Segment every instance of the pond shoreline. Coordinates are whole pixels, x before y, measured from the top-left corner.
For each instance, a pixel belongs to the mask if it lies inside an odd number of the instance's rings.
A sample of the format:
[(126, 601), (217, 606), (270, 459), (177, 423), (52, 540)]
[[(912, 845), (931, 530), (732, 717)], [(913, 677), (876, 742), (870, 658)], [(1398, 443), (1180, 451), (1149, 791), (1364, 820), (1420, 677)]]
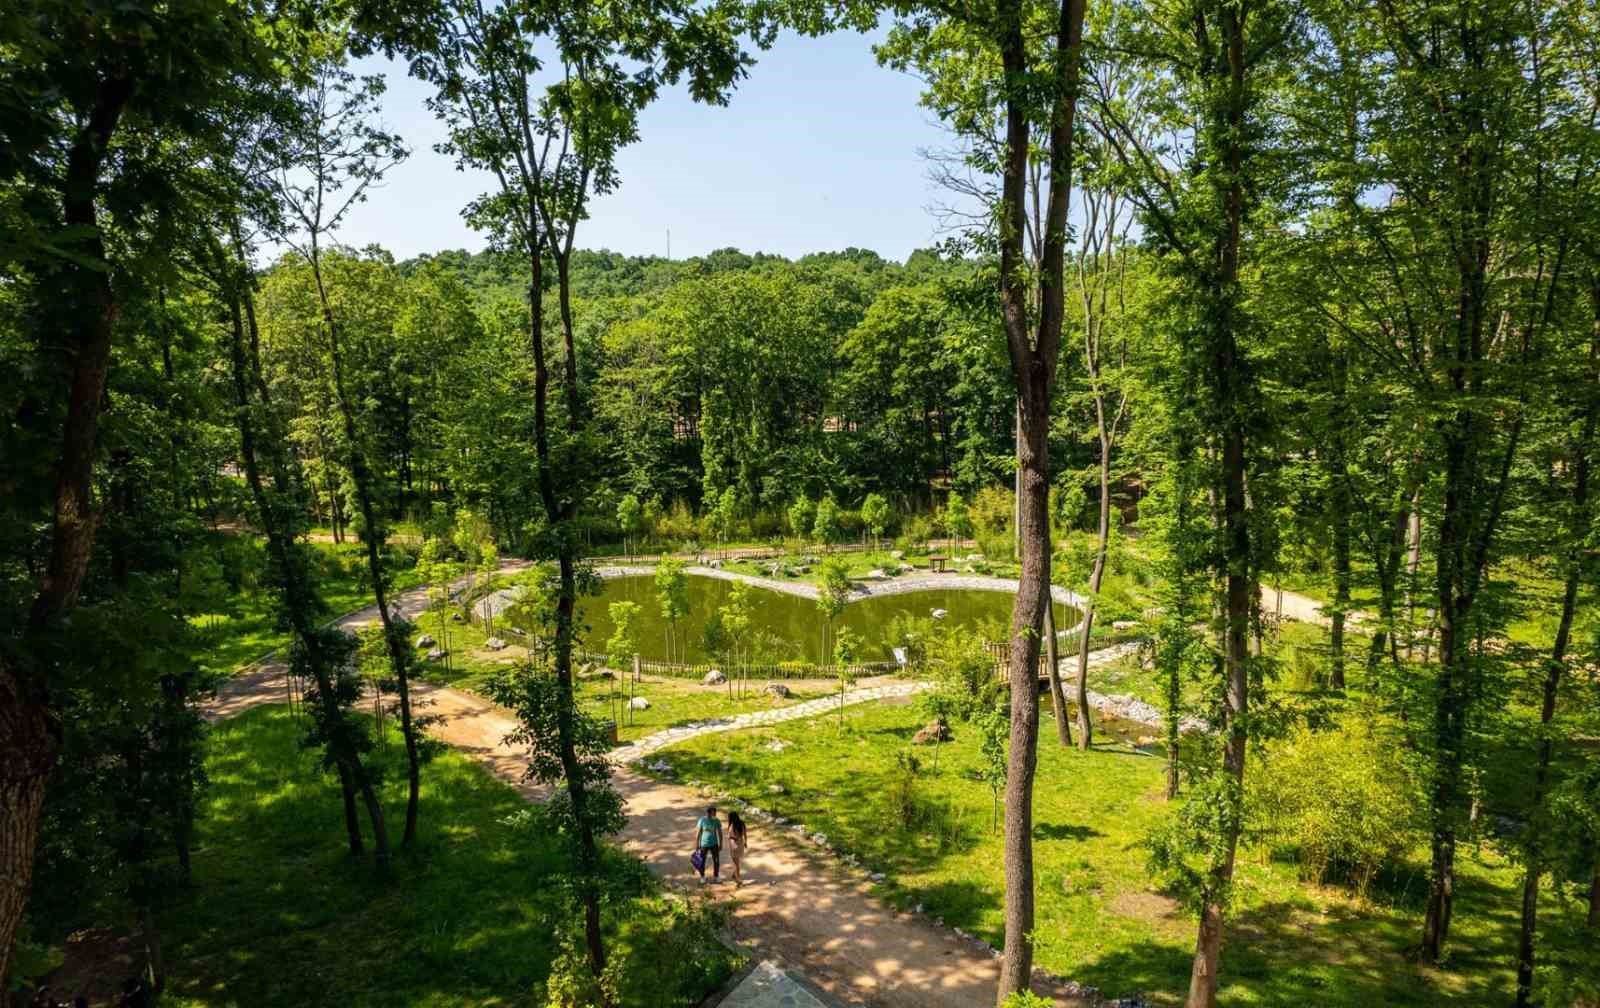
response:
[[(885, 580), (852, 581), (851, 600), (943, 589), (990, 591), (1015, 594), (1020, 583), (1015, 579), (966, 574), (935, 574), (919, 573)], [(819, 589), (810, 583), (769, 578), (701, 565), (684, 567), (685, 574), (738, 582), (812, 600), (819, 598)], [(596, 575), (602, 579), (654, 575), (656, 567), (633, 565), (607, 565), (595, 568)], [(1084, 612), (1086, 607), (1083, 599), (1069, 589), (1052, 585), (1052, 596), (1056, 602)]]

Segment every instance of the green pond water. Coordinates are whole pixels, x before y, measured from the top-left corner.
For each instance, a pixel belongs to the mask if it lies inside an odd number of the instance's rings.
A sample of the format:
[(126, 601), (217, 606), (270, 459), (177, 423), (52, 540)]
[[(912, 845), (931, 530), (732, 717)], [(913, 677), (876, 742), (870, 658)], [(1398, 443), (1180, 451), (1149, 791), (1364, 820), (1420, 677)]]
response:
[[(934, 608), (947, 611), (940, 624), (975, 629), (994, 641), (1005, 638), (1014, 596), (1007, 592), (960, 589), (934, 589), (883, 596), (873, 596), (850, 602), (837, 624), (850, 629), (862, 643), (860, 658), (864, 661), (893, 660), (889, 638), (894, 623), (903, 617), (928, 618)], [(771, 643), (756, 656), (756, 661), (823, 661), (824, 619), (814, 600), (751, 586), (756, 631)], [(602, 594), (581, 599), (578, 608), (580, 623), (587, 624), (582, 646), (589, 651), (603, 651), (613, 631), (608, 608), (612, 602), (631, 601), (641, 605), (637, 639), (644, 659), (666, 660), (668, 623), (662, 618), (653, 579), (647, 575), (606, 579)], [(734, 582), (690, 575), (687, 580), (690, 613), (678, 622), (678, 637), (687, 651), (682, 660), (699, 663), (712, 661), (702, 644), (703, 630), (710, 616), (727, 601)], [(1076, 611), (1057, 604), (1057, 629), (1064, 629), (1076, 623)]]

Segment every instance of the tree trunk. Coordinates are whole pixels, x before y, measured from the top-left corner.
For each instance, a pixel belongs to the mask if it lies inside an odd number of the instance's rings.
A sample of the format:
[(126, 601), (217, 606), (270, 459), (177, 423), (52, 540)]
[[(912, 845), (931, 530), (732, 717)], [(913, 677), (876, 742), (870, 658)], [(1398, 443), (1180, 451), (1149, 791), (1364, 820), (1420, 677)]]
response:
[(1241, 9), (1223, 3), (1218, 12), (1227, 52), (1219, 121), (1207, 125), (1221, 134), (1219, 154), (1225, 168), (1219, 187), (1226, 221), (1217, 239), (1217, 266), (1207, 329), (1215, 416), (1221, 425), (1221, 512), (1224, 586), (1223, 699), (1220, 727), (1225, 737), (1222, 768), (1230, 788), (1223, 799), (1235, 805), (1224, 818), (1221, 843), (1206, 882), (1187, 1003), (1188, 1008), (1215, 1008), (1223, 930), (1224, 896), (1231, 885), (1241, 824), (1250, 691), (1249, 634), (1252, 610), (1260, 598), (1252, 562), (1246, 483), (1247, 378), (1237, 341), (1241, 317), (1238, 282), (1243, 220), (1243, 133), (1248, 97), (1245, 86), (1245, 28)]
[(1073, 742), (1069, 722), (1069, 713), (1060, 676), (1053, 598), (1047, 597), (1044, 630), (1046, 672), (1059, 743), (1063, 748), (1070, 747)]
[(1078, 743), (1080, 750), (1088, 752), (1092, 741), (1092, 730), (1087, 701), (1087, 677), (1090, 647), (1090, 637), (1107, 559), (1110, 529), (1110, 502), (1109, 497), (1111, 441), (1106, 427), (1103, 397), (1097, 396), (1097, 412), (1100, 448), (1099, 475), (1099, 501), (1096, 552), (1089, 585), (1089, 603), (1084, 612), (1079, 642), (1077, 696), (1078, 702)]

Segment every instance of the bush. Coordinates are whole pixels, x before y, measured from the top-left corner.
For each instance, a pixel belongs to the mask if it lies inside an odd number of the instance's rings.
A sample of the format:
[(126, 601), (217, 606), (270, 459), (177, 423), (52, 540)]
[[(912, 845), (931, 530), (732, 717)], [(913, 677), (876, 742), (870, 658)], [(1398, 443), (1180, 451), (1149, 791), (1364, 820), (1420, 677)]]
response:
[(978, 492), (974, 497), (969, 508), (972, 525), (980, 542), (987, 536), (1006, 539), (1007, 544), (1006, 551), (1009, 556), (1010, 531), (1014, 514), (1014, 494), (1008, 489), (997, 486), (989, 486)]
[(907, 553), (920, 552), (924, 550), (928, 541), (934, 537), (936, 530), (933, 520), (928, 515), (913, 515), (903, 520), (901, 524), (901, 533), (895, 542), (896, 548)]
[(1375, 729), (1358, 723), (1317, 732), (1302, 727), (1265, 751), (1260, 767), (1247, 777), (1246, 814), (1254, 836), (1278, 849), (1293, 853), (1304, 879), (1318, 884), (1334, 877), (1346, 881), (1363, 896), (1379, 871), (1398, 862), (1422, 837), (1413, 811), (1426, 806), (1419, 785), (1408, 777), (1381, 745)]
[(917, 787), (921, 764), (917, 756), (909, 751), (896, 752), (896, 766), (889, 783), (889, 803), (896, 822), (902, 830), (908, 830), (916, 823), (918, 800)]

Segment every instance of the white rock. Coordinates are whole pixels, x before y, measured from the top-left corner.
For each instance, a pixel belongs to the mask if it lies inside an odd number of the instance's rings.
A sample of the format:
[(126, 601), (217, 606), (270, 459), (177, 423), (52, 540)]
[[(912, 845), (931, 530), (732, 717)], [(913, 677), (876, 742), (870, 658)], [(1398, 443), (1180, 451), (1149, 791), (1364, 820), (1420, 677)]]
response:
[(415, 647), (420, 649), (429, 648), (433, 648), (436, 643), (435, 637), (425, 634), (415, 640)]
[(783, 785), (776, 783), (768, 784), (766, 789), (768, 793), (776, 795), (787, 794), (786, 789)]
[(646, 710), (650, 708), (651, 704), (645, 697), (636, 696), (629, 701), (629, 707), (634, 710)]
[(718, 670), (714, 669), (706, 674), (702, 681), (704, 686), (721, 685), (727, 682), (726, 676)]
[(508, 645), (506, 641), (498, 637), (492, 637), (487, 639), (484, 646), (487, 650), (494, 651), (504, 650)]
[(881, 883), (885, 881), (886, 877), (884, 873), (880, 872), (874, 872), (868, 877), (875, 883)]
[(941, 608), (935, 608), (931, 610), (931, 617), (936, 620), (941, 620), (948, 615), (948, 610)]
[(781, 753), (790, 747), (790, 743), (782, 739), (774, 738), (764, 745), (764, 749), (770, 752), (777, 753)]
[(444, 650), (435, 648), (435, 649), (429, 651), (426, 656), (428, 660), (436, 661), (441, 660), (445, 657), (446, 653)]
[(1120, 632), (1135, 629), (1139, 625), (1138, 621), (1132, 620), (1118, 620), (1112, 622), (1112, 630)]

